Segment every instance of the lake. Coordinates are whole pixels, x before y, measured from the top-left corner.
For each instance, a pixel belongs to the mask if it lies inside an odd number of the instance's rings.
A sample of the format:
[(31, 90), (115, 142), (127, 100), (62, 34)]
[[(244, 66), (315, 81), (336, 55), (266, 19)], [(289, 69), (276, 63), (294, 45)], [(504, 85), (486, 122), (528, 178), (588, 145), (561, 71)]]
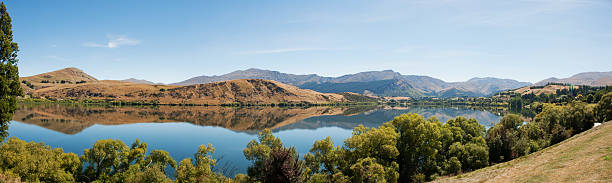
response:
[(314, 141), (330, 137), (338, 145), (342, 145), (344, 140), (351, 136), (353, 128), (361, 124), (368, 127), (376, 127), (398, 115), (406, 113), (418, 113), (428, 118), (434, 116), (443, 122), (458, 116), (477, 119), (481, 124), (489, 127), (500, 120), (499, 112), (491, 112), (484, 110), (456, 107), (429, 107), (417, 106), (401, 107), (379, 106), (288, 108), (270, 107), (251, 107), (243, 108), (221, 107), (187, 106), (131, 106), (127, 107), (92, 105), (51, 104), (19, 104), (9, 128), (9, 136), (15, 136), (22, 140), (42, 142), (53, 147), (63, 148), (67, 152), (72, 152), (81, 155), (84, 149), (89, 148), (99, 139), (119, 139), (129, 145), (137, 139), (146, 142), (149, 150), (160, 149), (168, 151), (177, 162), (193, 155), (200, 144), (212, 144), (215, 148), (214, 157), (218, 159), (217, 168), (227, 175), (232, 176), (237, 173), (245, 173), (250, 162), (244, 158), (242, 151), (250, 140), (255, 139), (258, 131), (267, 128), (273, 129), (274, 135), (281, 139), (284, 145), (296, 147), (301, 157), (309, 151)]

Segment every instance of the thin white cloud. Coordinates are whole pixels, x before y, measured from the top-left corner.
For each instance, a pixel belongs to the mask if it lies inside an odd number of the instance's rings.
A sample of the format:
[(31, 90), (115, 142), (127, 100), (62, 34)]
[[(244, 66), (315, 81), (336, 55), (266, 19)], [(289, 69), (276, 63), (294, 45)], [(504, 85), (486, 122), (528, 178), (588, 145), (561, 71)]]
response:
[(140, 41), (135, 39), (129, 38), (126, 36), (120, 35), (122, 36), (108, 36), (109, 39), (107, 43), (102, 43), (87, 42), (83, 44), (84, 46), (91, 47), (114, 48), (116, 48), (122, 46), (131, 46), (136, 45), (140, 43)]
[(291, 52), (310, 51), (316, 51), (329, 50), (331, 49), (323, 48), (280, 48), (282, 49), (277, 49), (259, 50), (246, 51), (240, 52), (236, 52), (235, 54), (271, 54), (286, 53)]

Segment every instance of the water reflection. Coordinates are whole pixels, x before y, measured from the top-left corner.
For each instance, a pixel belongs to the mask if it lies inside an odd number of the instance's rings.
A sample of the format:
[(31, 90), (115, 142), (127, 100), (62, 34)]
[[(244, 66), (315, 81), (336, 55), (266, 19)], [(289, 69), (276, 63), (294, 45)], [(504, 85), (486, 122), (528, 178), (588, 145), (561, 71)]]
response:
[(476, 109), (453, 107), (395, 107), (385, 106), (368, 110), (365, 112), (357, 112), (351, 115), (337, 115), (319, 116), (308, 118), (296, 123), (281, 127), (275, 130), (298, 129), (314, 129), (324, 127), (338, 127), (348, 129), (352, 129), (361, 124), (367, 127), (377, 127), (383, 123), (391, 120), (396, 116), (407, 113), (417, 113), (424, 116), (425, 118), (436, 117), (440, 121), (445, 122), (458, 116), (462, 116), (468, 118), (474, 118), (481, 124), (488, 128), (492, 126), (499, 121), (500, 117), (499, 115), (500, 111), (486, 111), (482, 109)]
[(245, 173), (249, 163), (243, 156), (242, 151), (249, 141), (256, 138), (255, 132), (265, 128), (272, 128), (275, 135), (279, 137), (286, 146), (295, 146), (302, 157), (311, 147), (314, 141), (330, 136), (336, 145), (342, 145), (344, 140), (350, 136), (353, 127), (361, 124), (371, 127), (376, 127), (398, 115), (411, 112), (418, 113), (427, 117), (436, 116), (441, 122), (457, 116), (464, 116), (477, 119), (481, 124), (488, 126), (498, 121), (500, 117), (486, 110), (451, 107), (382, 107), (378, 106), (338, 107), (285, 108), (263, 107), (239, 108), (190, 106), (186, 107), (170, 106), (146, 107), (126, 107), (91, 105), (41, 104), (20, 104), (9, 127), (9, 134), (24, 140), (42, 142), (53, 147), (62, 147), (65, 151), (82, 154), (83, 150), (91, 147), (98, 139), (120, 139), (129, 144), (138, 139), (148, 143), (149, 150), (160, 149), (169, 151), (172, 157), (177, 161), (193, 156), (200, 144), (213, 144), (216, 150), (214, 157), (220, 160), (218, 166), (232, 166), (237, 171), (225, 172), (229, 177), (237, 173)]
[(313, 116), (338, 115), (351, 115), (374, 109), (377, 106), (355, 107), (319, 107), (297, 108), (259, 107), (240, 108), (222, 107), (187, 106), (126, 106), (82, 105), (60, 104), (20, 104), (16, 110), (13, 120), (36, 125), (49, 129), (67, 134), (76, 134), (95, 124), (112, 125), (151, 122), (155, 123), (178, 122), (186, 122), (203, 126), (217, 126), (236, 131), (241, 131), (252, 133), (268, 128), (274, 129), (294, 123)]

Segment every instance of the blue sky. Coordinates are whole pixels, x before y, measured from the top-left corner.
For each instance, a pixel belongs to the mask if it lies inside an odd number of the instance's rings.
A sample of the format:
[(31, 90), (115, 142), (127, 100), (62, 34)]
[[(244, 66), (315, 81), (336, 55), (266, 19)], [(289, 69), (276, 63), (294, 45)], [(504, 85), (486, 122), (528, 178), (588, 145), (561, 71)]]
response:
[(612, 0), (534, 0), (510, 1), (472, 0), (362, 1), (349, 0), (343, 1), (160, 1), (37, 1), (10, 0), (4, 1), (12, 17), (15, 39), (19, 44), (20, 72), (23, 77), (66, 67), (77, 67), (100, 79), (125, 79), (131, 77), (165, 83), (176, 82), (200, 75), (218, 75), (241, 69), (258, 68), (298, 74), (317, 74), (325, 76), (337, 76), (364, 71), (392, 69), (403, 74), (426, 75), (449, 81), (463, 81), (473, 77), (498, 77), (534, 82), (550, 77), (567, 77), (580, 72), (595, 71), (612, 71)]

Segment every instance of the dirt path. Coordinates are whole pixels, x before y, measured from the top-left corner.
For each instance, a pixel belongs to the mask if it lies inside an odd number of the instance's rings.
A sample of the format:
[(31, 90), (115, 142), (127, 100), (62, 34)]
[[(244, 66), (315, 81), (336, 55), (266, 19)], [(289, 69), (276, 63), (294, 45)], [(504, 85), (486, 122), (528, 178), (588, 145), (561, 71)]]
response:
[(435, 181), (438, 182), (612, 182), (612, 122), (609, 122), (584, 132), (558, 144), (524, 157), (508, 162), (499, 164), (472, 172), (453, 177), (445, 178)]

